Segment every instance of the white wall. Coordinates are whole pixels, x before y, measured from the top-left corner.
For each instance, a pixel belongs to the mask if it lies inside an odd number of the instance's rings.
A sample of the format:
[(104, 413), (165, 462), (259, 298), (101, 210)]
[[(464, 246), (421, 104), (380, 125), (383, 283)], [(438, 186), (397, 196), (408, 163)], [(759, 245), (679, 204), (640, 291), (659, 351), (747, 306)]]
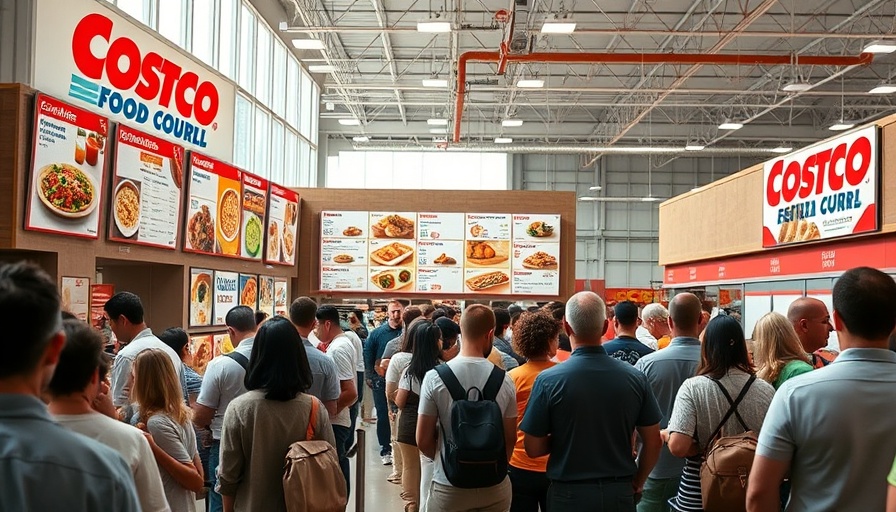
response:
[(31, 65), (30, 60), (32, 52), (31, 37), (33, 4), (32, 0), (0, 0), (0, 83), (11, 82), (31, 83)]

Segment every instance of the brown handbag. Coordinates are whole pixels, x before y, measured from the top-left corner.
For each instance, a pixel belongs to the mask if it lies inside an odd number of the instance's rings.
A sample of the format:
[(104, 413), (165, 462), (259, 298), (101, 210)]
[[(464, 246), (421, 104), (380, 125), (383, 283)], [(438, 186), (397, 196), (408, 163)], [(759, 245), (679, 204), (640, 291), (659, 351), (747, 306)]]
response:
[(283, 480), (283, 488), (287, 512), (343, 512), (348, 504), (347, 486), (339, 464), (336, 450), (329, 442), (322, 440), (314, 440), (314, 428), (319, 410), (319, 401), (311, 396), (312, 406), (305, 440), (296, 442), (290, 445), (285, 461)]

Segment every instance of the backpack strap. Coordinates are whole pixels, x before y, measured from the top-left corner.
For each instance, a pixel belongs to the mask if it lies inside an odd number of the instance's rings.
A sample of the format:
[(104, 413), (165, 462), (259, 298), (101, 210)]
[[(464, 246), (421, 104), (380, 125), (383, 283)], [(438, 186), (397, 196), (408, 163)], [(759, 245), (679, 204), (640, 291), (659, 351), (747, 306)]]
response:
[(444, 363), (435, 367), (435, 369), (451, 395), (454, 401), (461, 401), (467, 399), (467, 394), (454, 373), (446, 363)]
[[(717, 384), (728, 401), (730, 405), (729, 409), (711, 436), (707, 445), (707, 449), (711, 446), (713, 441), (720, 433), (723, 427), (727, 422), (731, 416), (737, 413), (737, 407), (745, 397), (749, 389), (756, 378), (755, 375), (751, 375), (739, 394), (736, 399), (732, 401), (730, 395), (721, 383), (715, 379), (710, 379)], [(749, 429), (738, 413), (737, 416), (738, 419), (745, 431)]]
[(484, 387), (481, 394), (481, 400), (495, 401), (504, 381), (505, 371), (495, 366), (494, 366)]
[(249, 362), (248, 358), (244, 355), (234, 351), (232, 351), (224, 355), (230, 358), (236, 362), (247, 372)]
[(311, 409), (310, 414), (309, 421), (306, 432), (306, 441), (310, 441), (314, 439), (315, 432), (314, 427), (317, 421), (317, 417), (319, 409), (318, 400), (313, 396), (309, 395), (311, 399)]

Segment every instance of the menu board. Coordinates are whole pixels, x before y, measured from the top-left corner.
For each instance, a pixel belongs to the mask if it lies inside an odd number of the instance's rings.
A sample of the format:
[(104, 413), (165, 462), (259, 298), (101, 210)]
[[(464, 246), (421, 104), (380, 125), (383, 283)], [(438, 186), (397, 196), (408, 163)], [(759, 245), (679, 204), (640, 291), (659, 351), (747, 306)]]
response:
[(299, 193), (271, 183), (269, 196), (270, 206), (268, 214), (267, 237), (267, 245), (265, 253), (265, 262), (273, 264), (294, 265), (295, 261), (299, 212)]
[(206, 269), (190, 268), (190, 293), (189, 322), (190, 327), (203, 326), (208, 326), (212, 324), (213, 278), (214, 272)]
[(239, 287), (240, 275), (235, 272), (216, 271), (214, 274), (214, 292), (213, 296), (214, 304), (214, 325), (224, 325), (226, 315), (231, 309), (239, 304)]
[(104, 313), (104, 307), (106, 303), (114, 294), (114, 285), (110, 284), (91, 284), (90, 290), (91, 325), (105, 334), (107, 328), (111, 334), (111, 330), (107, 323)]
[(500, 213), (475, 213), (324, 211), (321, 215), (321, 290), (354, 292), (359, 291), (452, 294), (511, 295), (555, 295), (559, 293), (560, 215), (520, 215)]
[(274, 278), (271, 276), (259, 276), (258, 310), (265, 312), (269, 317), (274, 315), (275, 294)]
[(39, 93), (36, 99), (37, 108), (35, 118), (31, 175), (27, 203), (25, 229), (96, 239), (98, 235), (103, 192), (106, 155), (105, 149), (109, 126), (108, 119)]
[(183, 147), (119, 124), (116, 140), (109, 234), (110, 240), (123, 241), (175, 250), (177, 240), (181, 205), (181, 190), (183, 186), (183, 171), (184, 151)]
[(259, 289), (258, 282), (258, 275), (239, 274), (239, 305), (249, 306), (254, 312), (258, 307), (258, 293)]
[(191, 151), (190, 158), (189, 199), (184, 251), (233, 256), (241, 256), (242, 196), (242, 171), (230, 165)]
[(191, 367), (199, 374), (203, 376), (209, 361), (213, 358), (213, 335), (199, 335), (190, 337), (191, 345), (192, 362)]
[(274, 314), (286, 317), (288, 317), (288, 290), (287, 281), (284, 279), (275, 278), (274, 285)]
[(79, 319), (86, 322), (88, 320), (90, 291), (90, 279), (81, 277), (62, 277), (61, 296), (61, 307), (63, 311), (66, 311), (74, 315)]
[(268, 181), (251, 173), (243, 172), (242, 177), (243, 192), (242, 201), (242, 237), (241, 254), (244, 258), (261, 261), (263, 255), (262, 250), (264, 238), (264, 230), (268, 199)]

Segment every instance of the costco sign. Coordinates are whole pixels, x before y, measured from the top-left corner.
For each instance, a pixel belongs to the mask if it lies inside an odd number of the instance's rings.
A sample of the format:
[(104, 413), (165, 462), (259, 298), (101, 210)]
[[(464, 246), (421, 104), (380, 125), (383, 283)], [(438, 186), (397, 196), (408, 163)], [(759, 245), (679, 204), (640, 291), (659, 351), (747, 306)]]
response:
[(767, 247), (836, 237), (877, 230), (879, 225), (878, 201), (879, 189), (879, 128), (872, 125), (826, 141), (764, 164), (763, 246)]

